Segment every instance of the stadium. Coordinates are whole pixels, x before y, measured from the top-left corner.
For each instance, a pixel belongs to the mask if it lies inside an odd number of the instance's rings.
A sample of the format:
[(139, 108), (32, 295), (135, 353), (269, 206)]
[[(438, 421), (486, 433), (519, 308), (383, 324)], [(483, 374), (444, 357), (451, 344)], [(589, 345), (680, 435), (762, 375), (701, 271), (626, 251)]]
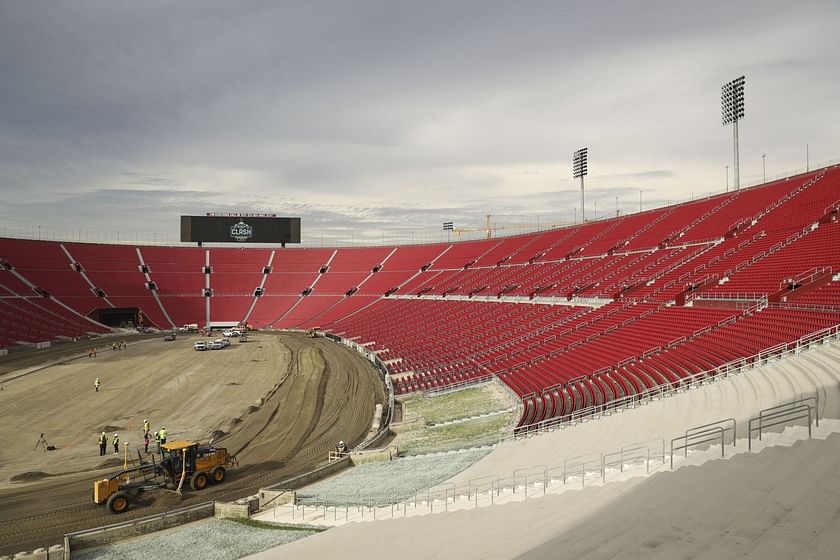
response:
[[(79, 393), (61, 386), (59, 401), (89, 402), (91, 369), (112, 384), (109, 371), (121, 371), (120, 391), (129, 391), (138, 406), (119, 406), (98, 422), (123, 433), (144, 414), (163, 415), (183, 426), (178, 437), (206, 439), (216, 432), (219, 446), (247, 436), (248, 442), (232, 444), (266, 478), (320, 466), (337, 440), (346, 437), (351, 449), (373, 449), (393, 418), (395, 398), (424, 393), (430, 401), (488, 385), (506, 394), (516, 410), (495, 433), (479, 430), (473, 439), (437, 443), (446, 451), (496, 446), (496, 450), (453, 479), (451, 495), (425, 497), (431, 509), (457, 501), (463, 483), (472, 495), (502, 493), (500, 488), (482, 488), (478, 481), (513, 476), (511, 491), (546, 485), (559, 475), (548, 470), (561, 465), (563, 481), (575, 474), (583, 486), (592, 467), (604, 468), (604, 455), (646, 441), (645, 452), (647, 468), (658, 452), (664, 469), (667, 441), (687, 433), (683, 446), (714, 443), (723, 454), (729, 437), (752, 438), (743, 426), (760, 411), (791, 404), (792, 409), (768, 424), (801, 424), (800, 406), (808, 412), (806, 425), (837, 416), (837, 341), (840, 330), (840, 168), (830, 167), (687, 203), (530, 234), (441, 244), (325, 248), (173, 247), (93, 244), (7, 238), (0, 240), (4, 359), (14, 359), (22, 345), (82, 351), (79, 366), (61, 360), (5, 384), (4, 399), (17, 399), (29, 409), (40, 405), (32, 391), (45, 391), (39, 379), (57, 367), (85, 377)], [(120, 325), (163, 333), (194, 323), (204, 328), (249, 325), (252, 339), (212, 367), (228, 381), (250, 369), (258, 382), (247, 384), (252, 401), (272, 392), (273, 376), (242, 360), (243, 350), (259, 343), (261, 362), (294, 362), (299, 372), (331, 371), (330, 387), (320, 381), (298, 393), (318, 402), (314, 421), (295, 423), (300, 433), (278, 431), (291, 421), (284, 415), (266, 421), (242, 415), (243, 429), (223, 430), (221, 420), (247, 404), (249, 398), (222, 394), (219, 382), (167, 359), (180, 344), (178, 360), (192, 358), (188, 333), (166, 343), (157, 336), (132, 335), (128, 351), (109, 350), (110, 331), (127, 332), (105, 324), (116, 317)], [(14, 494), (28, 516), (4, 506), (4, 525), (14, 539), (15, 524), (47, 515), (26, 510), (34, 501), (55, 491), (49, 455), (39, 456), (16, 478), (34, 471), (45, 477)], [(408, 497), (397, 492), (389, 496), (373, 488), (362, 489), (377, 499), (363, 508), (406, 507)], [(55, 438), (94, 440), (96, 432), (67, 434), (82, 419), (70, 416), (69, 426), (43, 421)], [(348, 506), (339, 495), (322, 503), (324, 521)], [(369, 381), (351, 392), (336, 376), (348, 370)], [(565, 461), (599, 451), (601, 458), (567, 473)], [(70, 512), (62, 531), (97, 506), (64, 505)], [(121, 363), (154, 344), (154, 364)], [(311, 522), (302, 491), (288, 512)], [(46, 407), (32, 411), (38, 418), (65, 407), (45, 393)], [(9, 408), (12, 429), (36, 422)], [(695, 437), (688, 430), (712, 423), (720, 434)], [(359, 353), (355, 361), (332, 348), (338, 340)], [(85, 418), (105, 412), (102, 405), (79, 406)], [(160, 394), (161, 370), (176, 385)], [(85, 357), (85, 348), (98, 344), (101, 357)], [(557, 439), (552, 452), (535, 452), (551, 438)], [(663, 417), (654, 422), (644, 417), (654, 406)], [(342, 393), (351, 397), (327, 406), (322, 402)], [(89, 465), (89, 469), (119, 466), (120, 461)], [(511, 410), (503, 401), (490, 415)], [(57, 508), (53, 496), (38, 507)], [(257, 434), (247, 424), (267, 422)], [(6, 448), (11, 455), (27, 457), (25, 451)], [(360, 418), (352, 423), (346, 414), (353, 409)], [(186, 428), (200, 414), (205, 423)], [(20, 353), (28, 358), (39, 350), (27, 348)], [(87, 490), (68, 494), (83, 501)], [(430, 456), (421, 446), (410, 455)], [(620, 464), (640, 459), (631, 452)], [(320, 344), (320, 356), (305, 356)], [(202, 410), (210, 398), (215, 411)], [(337, 415), (323, 423), (320, 414)], [(271, 454), (264, 439), (277, 446)]]
[[(97, 16), (128, 37), (147, 31), (138, 47), (105, 54), (100, 45), (120, 43), (81, 6), (59, 8), (67, 20), (41, 18), (37, 7), (12, 8), (0, 27), (0, 51), (28, 53), (20, 67), (0, 57), (18, 90), (6, 95), (21, 117), (0, 119), (0, 180), (7, 192), (0, 255), (0, 560), (149, 558), (522, 558), (835, 558), (840, 535), (840, 164), (785, 155), (791, 170), (769, 177), (754, 135), (744, 139), (753, 166), (740, 161), (739, 124), (746, 126), (745, 92), (763, 100), (788, 66), (724, 64), (713, 72), (660, 63), (660, 57), (621, 58), (622, 44), (598, 34), (610, 70), (627, 79), (627, 92), (590, 83), (560, 104), (632, 106), (639, 90), (619, 61), (650, 78), (666, 67), (694, 76), (677, 87), (686, 118), (662, 117), (671, 100), (655, 94), (647, 130), (625, 114), (589, 131), (568, 113), (570, 132), (586, 131), (592, 143), (562, 143), (570, 157), (560, 166), (542, 150), (545, 93), (506, 85), (510, 76), (534, 78), (552, 64), (524, 68), (541, 44), (582, 54), (552, 37), (560, 14), (549, 7), (483, 7), (340, 9), (341, 17), (254, 2), (251, 12), (216, 7), (184, 28), (199, 47), (185, 58), (176, 47), (182, 12), (165, 22), (130, 8), (110, 7)], [(30, 29), (57, 32), (51, 54), (68, 25), (86, 64), (37, 56)], [(105, 94), (68, 87), (66, 105), (34, 95), (43, 80), (55, 84), (97, 84)], [(281, 64), (264, 53), (308, 45), (307, 64)], [(759, 101), (755, 129), (767, 144), (784, 134), (769, 128), (768, 101)], [(709, 132), (702, 119), (725, 133), (725, 156), (708, 156)], [(96, 192), (38, 202), (94, 177)], [(262, 96), (301, 86), (283, 101), (277, 121)], [(409, 131), (379, 125), (414, 111), (420, 124)], [(674, 159), (658, 171), (644, 149), (654, 144)], [(712, 76), (713, 111), (694, 102), (698, 83), (707, 90)], [(382, 68), (395, 69), (384, 95), (371, 95)], [(690, 40), (658, 41), (693, 61)], [(817, 132), (831, 129), (828, 116), (798, 118)], [(230, 24), (245, 41), (243, 50), (220, 39)], [(408, 170), (396, 174), (406, 145), (419, 152)], [(415, 105), (399, 96), (421, 89), (434, 105)], [(492, 135), (475, 123), (502, 107)], [(442, 45), (428, 74), (422, 56), (438, 40)], [(773, 96), (786, 113), (804, 115), (811, 110)], [(141, 51), (172, 64), (130, 64)], [(669, 142), (705, 155), (674, 157)], [(143, 240), (126, 233), (137, 223), (149, 224)], [(198, 85), (224, 92), (208, 102)], [(688, 35), (680, 12), (671, 31)], [(231, 203), (205, 185), (217, 181)], [(657, 145), (650, 138), (667, 130), (673, 135)], [(270, 81), (263, 67), (278, 69), (279, 82)], [(474, 29), (451, 23), (476, 16)], [(288, 169), (267, 171), (275, 157)], [(541, 82), (552, 93), (568, 84)], [(371, 196), (355, 183), (376, 183)], [(691, 15), (711, 31), (704, 12)], [(769, 15), (763, 31), (782, 25)], [(91, 78), (76, 82), (66, 67)], [(663, 8), (663, 22), (680, 10)], [(269, 22), (291, 37), (286, 44)], [(520, 225), (503, 221), (522, 212)], [(494, 83), (498, 63), (505, 85)]]

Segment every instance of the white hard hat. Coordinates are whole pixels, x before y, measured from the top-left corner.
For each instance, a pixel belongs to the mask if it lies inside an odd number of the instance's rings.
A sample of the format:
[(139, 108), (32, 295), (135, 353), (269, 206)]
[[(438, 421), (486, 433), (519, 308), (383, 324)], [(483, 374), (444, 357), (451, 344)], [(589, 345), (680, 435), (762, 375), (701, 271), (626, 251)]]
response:
[(148, 422), (148, 420), (146, 419), (144, 419), (144, 422)]
[(340, 445), (344, 445), (344, 443), (342, 439), (339, 443)]
[(115, 432), (114, 436), (118, 436), (117, 432), (116, 434)]
[(104, 431), (103, 430), (102, 435), (105, 435), (107, 433)]

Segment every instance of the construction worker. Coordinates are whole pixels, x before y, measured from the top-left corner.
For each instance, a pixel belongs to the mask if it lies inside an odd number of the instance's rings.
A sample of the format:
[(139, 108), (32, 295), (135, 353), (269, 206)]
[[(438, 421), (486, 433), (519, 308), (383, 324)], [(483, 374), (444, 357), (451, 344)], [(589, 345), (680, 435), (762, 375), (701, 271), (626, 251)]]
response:
[(165, 427), (162, 427), (159, 433), (160, 437), (160, 442), (161, 444), (165, 444), (167, 440), (167, 432)]
[(148, 431), (147, 430), (144, 434), (144, 449), (146, 454), (148, 454), (148, 448), (150, 441), (150, 435)]
[(99, 377), (96, 377), (94, 385), (95, 385), (95, 391), (98, 392), (101, 384), (101, 381)]
[(154, 434), (154, 438), (157, 446), (158, 454), (162, 453), (161, 452), (161, 444), (160, 435), (158, 431), (157, 430)]
[(106, 454), (107, 446), (107, 437), (105, 432), (103, 431), (100, 436), (99, 439), (100, 456), (104, 456)]
[(148, 434), (150, 431), (150, 424), (148, 420), (149, 419), (144, 419), (143, 428), (144, 434)]
[(118, 454), (119, 452), (119, 437), (117, 433), (115, 433), (113, 439), (114, 454)]

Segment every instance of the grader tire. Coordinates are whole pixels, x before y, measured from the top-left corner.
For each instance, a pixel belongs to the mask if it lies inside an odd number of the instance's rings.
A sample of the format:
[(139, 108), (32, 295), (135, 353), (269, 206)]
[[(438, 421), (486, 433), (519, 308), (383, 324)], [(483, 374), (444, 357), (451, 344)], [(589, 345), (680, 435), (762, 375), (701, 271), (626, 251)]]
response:
[(195, 472), (192, 476), (190, 480), (190, 485), (193, 490), (198, 491), (203, 490), (208, 484), (208, 478), (207, 473), (203, 472)]
[(116, 492), (109, 497), (106, 503), (108, 511), (114, 514), (122, 513), (128, 510), (129, 504), (128, 495), (124, 492)]
[(210, 479), (212, 483), (216, 484), (220, 483), (224, 481), (226, 477), (226, 469), (222, 466), (215, 466), (210, 472)]

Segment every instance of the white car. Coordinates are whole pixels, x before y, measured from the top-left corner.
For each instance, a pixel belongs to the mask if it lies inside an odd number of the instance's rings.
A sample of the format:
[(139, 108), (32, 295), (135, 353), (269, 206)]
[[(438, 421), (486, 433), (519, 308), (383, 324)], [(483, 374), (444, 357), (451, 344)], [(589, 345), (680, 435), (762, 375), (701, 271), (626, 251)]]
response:
[(208, 349), (208, 345), (207, 342), (202, 340), (203, 341), (196, 341), (194, 344), (194, 349), (197, 351), (203, 351)]
[(241, 332), (239, 330), (235, 329), (229, 329), (231, 330), (224, 331), (223, 334), (226, 337), (237, 337), (241, 336)]
[(218, 341), (214, 341), (209, 344), (209, 348), (213, 350), (224, 349), (225, 345)]
[(229, 339), (223, 338), (221, 338), (214, 341), (220, 344), (224, 347), (230, 346), (231, 343)]

